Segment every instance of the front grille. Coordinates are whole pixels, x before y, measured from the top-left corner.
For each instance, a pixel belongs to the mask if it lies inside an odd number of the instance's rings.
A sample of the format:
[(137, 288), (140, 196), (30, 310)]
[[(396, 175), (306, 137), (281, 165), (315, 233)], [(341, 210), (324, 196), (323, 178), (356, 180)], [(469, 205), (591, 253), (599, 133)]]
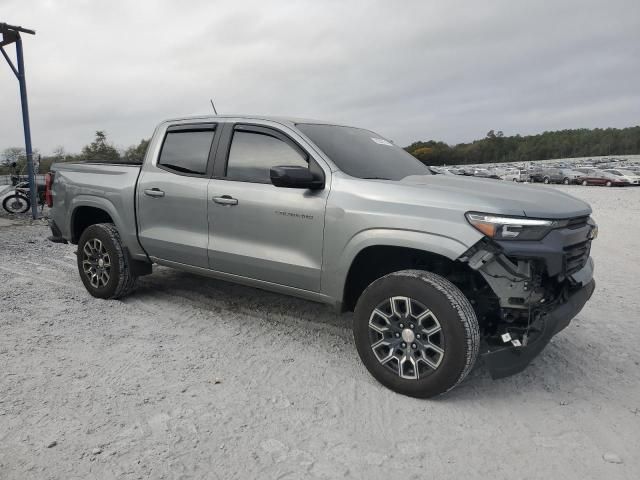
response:
[(591, 241), (589, 240), (569, 246), (564, 248), (564, 253), (565, 271), (566, 275), (570, 275), (578, 271), (584, 267), (589, 257), (590, 251)]

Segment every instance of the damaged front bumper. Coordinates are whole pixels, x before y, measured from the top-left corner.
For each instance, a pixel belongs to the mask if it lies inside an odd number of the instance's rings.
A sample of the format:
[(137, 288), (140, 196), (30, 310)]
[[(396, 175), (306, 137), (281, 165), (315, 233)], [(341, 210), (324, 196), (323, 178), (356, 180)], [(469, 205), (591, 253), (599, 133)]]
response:
[(521, 372), (544, 348), (553, 336), (565, 328), (581, 310), (594, 291), (595, 283), (593, 279), (594, 263), (590, 256), (590, 248), (595, 224), (585, 221), (570, 228), (554, 230), (539, 242), (500, 242), (482, 241), (467, 252), (461, 259), (482, 276), (494, 295), (494, 306), (480, 311), (479, 318), (482, 330), (481, 354), (493, 378), (501, 378)]
[[(591, 279), (588, 283), (583, 285), (580, 289), (571, 293), (565, 302), (556, 306), (556, 308), (540, 316), (530, 325), (528, 339), (524, 344), (520, 339), (515, 340), (516, 345), (510, 342), (504, 346), (491, 346), (485, 343), (482, 348), (481, 354), (486, 363), (491, 375), (494, 379), (506, 377), (520, 372), (525, 369), (528, 365), (545, 347), (552, 337), (569, 325), (570, 321), (580, 312), (585, 304), (590, 298), (595, 288), (595, 280)], [(534, 335), (529, 334), (534, 331)]]

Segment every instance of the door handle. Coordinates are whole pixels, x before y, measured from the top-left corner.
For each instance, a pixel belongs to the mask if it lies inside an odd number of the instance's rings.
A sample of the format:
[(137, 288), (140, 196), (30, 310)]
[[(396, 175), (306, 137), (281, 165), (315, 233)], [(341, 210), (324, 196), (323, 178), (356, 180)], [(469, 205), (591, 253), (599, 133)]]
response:
[(238, 204), (238, 200), (228, 195), (222, 195), (224, 196), (217, 197), (213, 197), (213, 201), (218, 204), (230, 206), (236, 205)]
[(144, 194), (151, 197), (163, 197), (165, 194), (165, 192), (157, 188), (153, 188), (151, 189), (146, 189), (144, 190)]

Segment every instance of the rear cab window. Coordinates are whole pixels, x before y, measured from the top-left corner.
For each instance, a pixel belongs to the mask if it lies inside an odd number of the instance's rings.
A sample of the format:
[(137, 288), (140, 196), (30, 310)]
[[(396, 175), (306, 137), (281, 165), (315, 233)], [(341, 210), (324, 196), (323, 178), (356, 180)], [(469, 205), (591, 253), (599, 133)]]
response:
[(168, 128), (165, 136), (158, 161), (157, 166), (172, 173), (187, 175), (204, 176), (207, 172), (215, 130), (215, 124), (193, 124), (187, 125), (172, 126)]

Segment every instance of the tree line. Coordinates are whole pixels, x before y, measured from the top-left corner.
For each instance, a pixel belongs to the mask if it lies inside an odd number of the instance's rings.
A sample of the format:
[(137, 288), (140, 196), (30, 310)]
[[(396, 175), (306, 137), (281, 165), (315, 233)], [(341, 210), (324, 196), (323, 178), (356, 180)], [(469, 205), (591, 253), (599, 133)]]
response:
[[(523, 136), (504, 136), (502, 131), (489, 131), (485, 138), (468, 143), (462, 143), (452, 146), (440, 141), (431, 140), (414, 142), (404, 149), (427, 165), (448, 165), (530, 161), (559, 158), (636, 154), (640, 153), (640, 126), (618, 129), (614, 128), (600, 129), (577, 129), (545, 132), (537, 135)], [(52, 163), (72, 161), (129, 163), (142, 163), (150, 140), (144, 138), (137, 144), (120, 151), (109, 141), (104, 131), (97, 131), (92, 142), (84, 146), (79, 154), (69, 154), (60, 146), (52, 155), (40, 156), (37, 151), (33, 154), (39, 161), (38, 173), (47, 173)], [(17, 163), (19, 171), (26, 172), (26, 159), (24, 149), (19, 147), (12, 147), (4, 150), (0, 156), (0, 174), (11, 174), (11, 163)]]
[[(74, 161), (79, 162), (118, 163), (142, 163), (149, 143), (149, 139), (142, 139), (138, 144), (130, 146), (123, 151), (119, 151), (107, 138), (106, 131), (96, 131), (94, 140), (83, 147), (80, 153), (76, 154), (67, 153), (63, 147), (59, 147), (50, 155), (40, 155), (38, 151), (34, 151), (34, 158), (38, 165), (38, 173), (47, 173), (53, 163)], [(20, 147), (12, 147), (4, 150), (0, 156), (0, 174), (6, 174), (13, 173), (12, 163), (16, 163), (18, 172), (26, 174), (26, 157), (25, 150)]]
[(545, 132), (537, 135), (523, 136), (504, 136), (502, 131), (489, 131), (485, 138), (468, 143), (462, 143), (452, 146), (443, 142), (431, 140), (414, 142), (404, 149), (426, 164), (435, 166), (442, 165), (473, 164), (505, 162), (526, 162), (546, 159), (637, 154), (640, 153), (640, 126), (618, 129), (614, 128), (574, 129)]

